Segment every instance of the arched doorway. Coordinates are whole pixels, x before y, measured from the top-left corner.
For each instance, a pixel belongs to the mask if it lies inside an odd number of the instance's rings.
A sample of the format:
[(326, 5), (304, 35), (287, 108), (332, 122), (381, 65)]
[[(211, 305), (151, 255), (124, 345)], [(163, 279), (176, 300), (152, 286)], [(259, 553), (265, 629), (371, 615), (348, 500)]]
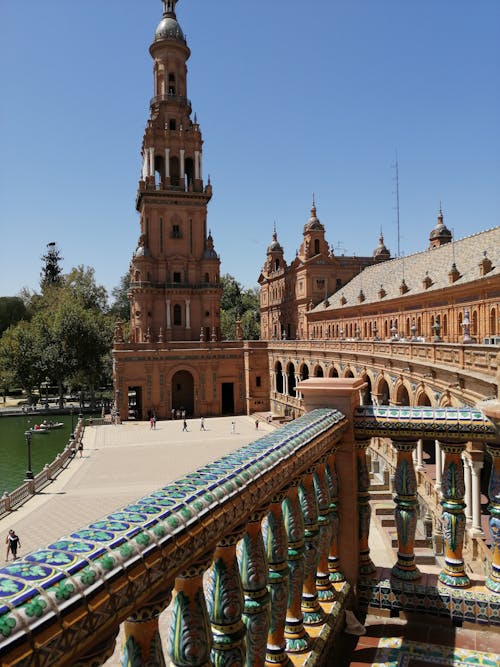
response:
[(278, 361), (275, 365), (275, 370), (276, 392), (282, 394), (283, 392), (283, 381), (282, 366), (280, 362)]
[(323, 377), (324, 375), (323, 370), (321, 366), (317, 365), (314, 369), (313, 374), (314, 377)]
[(407, 388), (402, 384), (397, 388), (396, 400), (396, 404), (402, 406), (410, 406), (409, 394)]
[(349, 368), (345, 371), (344, 376), (346, 378), (354, 378), (354, 374), (350, 368)]
[(304, 363), (300, 366), (299, 373), (299, 374), (301, 381), (307, 380), (309, 377), (309, 371), (308, 366)]
[(390, 391), (388, 383), (385, 379), (381, 379), (378, 385), (378, 405), (389, 405), (390, 395)]
[(295, 369), (294, 364), (290, 362), (288, 365), (287, 370), (288, 395), (295, 397), (296, 394), (295, 389), (296, 382), (295, 373)]
[(426, 392), (422, 392), (418, 397), (417, 401), (417, 405), (420, 406), (432, 406), (432, 403), (429, 397)]
[(172, 409), (184, 409), (189, 417), (194, 414), (194, 379), (190, 372), (186, 371), (179, 371), (172, 377)]
[(332, 367), (329, 372), (329, 377), (333, 377), (338, 378), (339, 376), (337, 369), (334, 367)]
[(362, 376), (362, 380), (366, 382), (367, 386), (363, 389), (361, 393), (362, 399), (362, 405), (373, 405), (372, 394), (372, 385), (370, 376), (366, 373)]

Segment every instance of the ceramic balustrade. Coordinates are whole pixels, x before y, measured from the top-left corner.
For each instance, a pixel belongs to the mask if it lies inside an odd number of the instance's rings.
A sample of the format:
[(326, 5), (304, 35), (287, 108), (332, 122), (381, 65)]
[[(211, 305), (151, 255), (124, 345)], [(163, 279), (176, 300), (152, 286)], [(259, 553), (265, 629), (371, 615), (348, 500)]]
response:
[(445, 456), (441, 487), (442, 497), (441, 503), (442, 509), (442, 515), (441, 520), (445, 543), (445, 566), (439, 575), (439, 581), (451, 587), (469, 587), (471, 582), (465, 571), (465, 566), (463, 558), (463, 550), (466, 522), (465, 511), (465, 486), (462, 456), (466, 443), (454, 443), (441, 440), (440, 445)]
[[(175, 589), (170, 607), (171, 623), (165, 639), (171, 664), (195, 667), (232, 664), (261, 667), (266, 663), (289, 665), (285, 635), (289, 597), (289, 545), (283, 517), (291, 479), (306, 481), (310, 505), (316, 503), (312, 475), (316, 466), (342, 438), (347, 426), (347, 419), (334, 409), (317, 409), (254, 442), (171, 483), (145, 497), (0, 569), (0, 650), (8, 665), (22, 665), (27, 658), (42, 667), (101, 663), (97, 655), (109, 656), (112, 637), (124, 621), (123, 664), (132, 667), (140, 664), (163, 665), (157, 632), (158, 614), (168, 601), (168, 583)], [(316, 569), (312, 568), (308, 576), (315, 587)], [(294, 631), (307, 640), (299, 625)], [(239, 565), (237, 559), (237, 542), (240, 535)], [(205, 593), (203, 584), (204, 574), (209, 584)], [(267, 516), (261, 533), (261, 515)], [(300, 534), (295, 546), (300, 553)]]
[(392, 574), (400, 579), (410, 581), (418, 579), (422, 576), (415, 563), (415, 536), (417, 520), (417, 509), (418, 505), (417, 494), (417, 483), (413, 457), (413, 453), (417, 445), (417, 441), (401, 441), (393, 440), (393, 445), (397, 452), (397, 464), (395, 476), (395, 512), (398, 542), (397, 562), (392, 569)]
[(290, 485), (282, 504), (283, 513), (288, 542), (289, 589), (285, 627), (286, 650), (290, 653), (301, 653), (307, 651), (311, 644), (310, 638), (303, 625), (302, 595), (305, 572), (305, 533), (304, 520), (298, 490), (300, 480), (296, 479)]
[(371, 513), (369, 488), (370, 482), (366, 456), (366, 450), (370, 443), (370, 440), (356, 440), (355, 446), (357, 461), (358, 487), (357, 498), (359, 529), (359, 573), (365, 576), (374, 573), (376, 568), (370, 557), (369, 536)]
[(492, 464), (488, 489), (489, 501), (488, 509), (490, 514), (489, 524), (492, 542), (492, 553), (491, 570), (486, 581), (486, 587), (490, 590), (496, 593), (500, 593), (500, 444), (487, 445), (487, 450), (492, 458)]
[(319, 557), (318, 545), (319, 541), (318, 507), (313, 476), (316, 468), (309, 468), (301, 480), (299, 487), (299, 497), (304, 518), (305, 536), (305, 566), (302, 599), (302, 611), (305, 625), (318, 625), (323, 623), (325, 616), (324, 612), (319, 603), (316, 580)]
[(335, 592), (331, 583), (328, 565), (328, 558), (333, 535), (333, 520), (330, 494), (327, 477), (326, 468), (327, 455), (318, 464), (313, 476), (314, 488), (318, 506), (318, 524), (319, 528), (318, 557), (318, 562), (316, 578), (316, 585), (319, 601), (328, 602), (335, 600)]
[(267, 640), (270, 623), (270, 594), (268, 588), (268, 569), (267, 558), (262, 535), (261, 522), (267, 510), (262, 510), (254, 513), (249, 519), (243, 539), (239, 543), (237, 551), (244, 598), (244, 609), (242, 617), (246, 627), (246, 654), (245, 667), (259, 667), (265, 663)]
[(345, 577), (341, 570), (341, 564), (339, 554), (339, 541), (338, 541), (340, 522), (339, 509), (339, 485), (335, 459), (336, 455), (334, 450), (329, 456), (327, 460), (326, 471), (326, 475), (330, 496), (330, 506), (332, 526), (332, 533), (328, 556), (328, 568), (330, 581), (335, 582), (341, 582), (345, 581)]

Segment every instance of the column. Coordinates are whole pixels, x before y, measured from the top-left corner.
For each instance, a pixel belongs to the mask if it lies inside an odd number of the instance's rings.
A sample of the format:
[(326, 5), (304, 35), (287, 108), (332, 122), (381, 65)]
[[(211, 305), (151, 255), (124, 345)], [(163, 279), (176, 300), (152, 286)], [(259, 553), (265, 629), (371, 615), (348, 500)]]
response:
[(288, 376), (286, 372), (287, 371), (282, 371), (283, 385), (283, 393), (284, 395), (288, 395)]
[(167, 329), (171, 329), (171, 302), (168, 298), (166, 301), (166, 327)]
[(170, 149), (166, 147), (165, 152), (165, 175), (166, 179), (170, 179)]
[(327, 480), (330, 493), (330, 503), (332, 519), (332, 535), (328, 557), (328, 569), (331, 582), (342, 582), (346, 580), (340, 568), (340, 563), (338, 543), (338, 539), (340, 527), (339, 506), (339, 490), (335, 459), (335, 451), (328, 458), (326, 469)]
[(490, 513), (490, 519), (489, 523), (492, 542), (492, 555), (491, 570), (489, 575), (486, 580), (485, 584), (488, 589), (496, 593), (500, 593), (500, 445), (487, 444), (487, 450), (492, 458), (492, 465), (488, 491), (489, 501), (488, 509)]
[(435, 485), (435, 490), (439, 492), (441, 491), (442, 477), (442, 455), (439, 441), (435, 439), (435, 470), (436, 474)]
[(423, 440), (419, 439), (417, 442), (416, 455), (416, 459), (417, 471), (423, 471), (425, 467), (423, 461)]
[(393, 445), (397, 451), (397, 465), (395, 477), (395, 488), (396, 492), (395, 501), (396, 506), (395, 513), (398, 541), (398, 559), (392, 570), (392, 574), (400, 579), (413, 581), (420, 578), (421, 574), (415, 563), (414, 547), (417, 518), (417, 487), (416, 476), (412, 458), (412, 453), (416, 446), (416, 442), (393, 441)]
[(160, 667), (164, 667), (165, 663), (158, 626), (158, 617), (171, 601), (171, 590), (156, 595), (144, 606), (136, 610), (124, 623), (124, 638), (122, 660), (122, 665), (151, 664)]
[(236, 552), (236, 544), (246, 531), (241, 527), (223, 538), (217, 545), (214, 553), (213, 562), (207, 578), (207, 607), (212, 626), (213, 644), (211, 658), (215, 667), (225, 667), (231, 665), (243, 665), (245, 661), (245, 648), (244, 644), (245, 630), (245, 625), (242, 619), (244, 607), (244, 598)]
[(315, 492), (313, 478), (314, 468), (309, 468), (303, 477), (299, 486), (299, 497), (304, 518), (305, 536), (305, 567), (302, 600), (302, 610), (305, 625), (315, 625), (322, 624), (324, 620), (324, 613), (319, 603), (316, 582), (316, 578), (319, 555), (318, 548), (319, 535), (318, 514), (318, 507)]
[(155, 150), (152, 146), (149, 150), (149, 176), (154, 177), (155, 171), (154, 167), (155, 157)]
[(310, 639), (303, 625), (303, 615), (301, 607), (303, 585), (305, 572), (304, 553), (305, 549), (305, 536), (304, 521), (298, 493), (299, 480), (294, 480), (289, 487), (287, 494), (282, 504), (285, 527), (288, 539), (289, 590), (285, 628), (286, 650), (291, 653), (301, 653), (308, 650), (310, 646)]
[(180, 181), (182, 185), (184, 184), (185, 180), (185, 149), (180, 149), (179, 153), (180, 157)]
[(314, 487), (318, 505), (319, 542), (318, 547), (319, 552), (318, 563), (316, 578), (316, 584), (319, 600), (329, 602), (334, 601), (336, 596), (330, 581), (328, 562), (329, 552), (333, 533), (331, 499), (326, 474), (326, 458), (322, 461), (320, 461), (313, 476)]
[(441, 446), (445, 455), (442, 485), (442, 523), (445, 542), (445, 566), (438, 576), (440, 582), (452, 587), (466, 587), (470, 586), (470, 581), (464, 569), (463, 552), (463, 547), (465, 528), (464, 500), (465, 490), (464, 476), (461, 456), (466, 444), (460, 444), (441, 442)]
[(283, 491), (274, 496), (263, 524), (263, 536), (269, 568), (269, 588), (271, 596), (271, 608), (270, 627), (267, 639), (266, 664), (289, 666), (291, 662), (286, 653), (285, 628), (288, 594), (288, 566), (287, 561), (288, 549), (287, 540), (281, 504), (287, 493)]
[(265, 510), (252, 514), (246, 528), (246, 532), (238, 547), (238, 557), (244, 597), (244, 605), (243, 620), (246, 626), (246, 667), (263, 667), (265, 662), (267, 641), (270, 623), (270, 595), (267, 587), (268, 581), (268, 566), (261, 528), (261, 520), (265, 513)]
[(210, 656), (213, 641), (211, 628), (203, 588), (203, 575), (210, 565), (212, 559), (208, 557), (197, 562), (175, 579), (174, 596), (171, 621), (168, 638), (168, 651), (172, 664), (178, 667), (212, 667)]
[(357, 504), (359, 527), (359, 573), (362, 575), (368, 575), (374, 573), (376, 569), (370, 557), (369, 536), (371, 509), (369, 502), (370, 498), (369, 492), (370, 482), (366, 458), (366, 450), (370, 442), (369, 440), (355, 442), (357, 462), (358, 485)]
[(190, 317), (190, 300), (186, 298), (185, 307), (185, 313), (186, 329), (190, 329), (191, 328)]
[(466, 525), (471, 526), (472, 522), (472, 509), (473, 505), (472, 496), (472, 475), (471, 471), (470, 460), (466, 453), (464, 452), (462, 457), (463, 459), (464, 478), (465, 490), (465, 500), (466, 508), (465, 506)]
[(277, 385), (276, 377), (277, 371), (273, 370), (271, 374), (271, 389), (273, 393), (276, 393), (276, 389)]
[(194, 160), (195, 170), (195, 174), (194, 176), (196, 180), (200, 180), (200, 152), (195, 150), (194, 154), (195, 158)]
[(480, 473), (483, 466), (483, 461), (472, 459), (470, 461), (470, 465), (472, 476), (472, 518), (471, 535), (479, 537), (484, 536), (484, 533), (482, 529), (481, 518), (481, 494)]

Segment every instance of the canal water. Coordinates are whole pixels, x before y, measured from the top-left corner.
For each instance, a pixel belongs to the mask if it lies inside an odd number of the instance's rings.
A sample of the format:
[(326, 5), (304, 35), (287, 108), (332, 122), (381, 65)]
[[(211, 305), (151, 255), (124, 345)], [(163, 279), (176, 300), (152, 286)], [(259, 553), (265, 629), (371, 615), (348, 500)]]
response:
[[(27, 447), (24, 432), (44, 419), (65, 423), (62, 428), (52, 430), (47, 434), (33, 435), (31, 439), (31, 451), (32, 469), (35, 475), (42, 470), (45, 464), (53, 461), (57, 454), (62, 452), (70, 437), (72, 419), (70, 415), (25, 415), (21, 416), (0, 416), (0, 496), (6, 491), (11, 491), (23, 483), (27, 468)], [(76, 427), (77, 418), (76, 413), (72, 418)]]

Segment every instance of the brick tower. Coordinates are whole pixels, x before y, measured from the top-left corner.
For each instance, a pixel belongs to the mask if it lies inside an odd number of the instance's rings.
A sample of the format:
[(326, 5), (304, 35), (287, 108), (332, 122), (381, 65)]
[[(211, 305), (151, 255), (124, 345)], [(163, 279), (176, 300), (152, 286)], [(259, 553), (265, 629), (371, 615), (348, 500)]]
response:
[(202, 175), (202, 136), (196, 117), (191, 118), (192, 109), (187, 94), (187, 61), (191, 53), (175, 13), (177, 0), (163, 0), (163, 15), (149, 50), (154, 62), (154, 95), (150, 103), (150, 116), (147, 122), (142, 145), (142, 170), (135, 207), (140, 215), (140, 239), (131, 263), (131, 340), (138, 342), (158, 340), (172, 341), (218, 340), (220, 336), (220, 302), (219, 259), (214, 249), (213, 240), (207, 229), (207, 206), (212, 193), (210, 182), (205, 186)]
[(220, 263), (207, 222), (207, 206), (212, 194), (210, 181), (205, 186), (202, 173), (202, 135), (196, 117), (191, 118), (192, 111), (187, 89), (187, 62), (191, 54), (176, 15), (176, 0), (163, 0), (163, 14), (149, 50), (153, 60), (154, 94), (142, 143), (142, 168), (136, 202), (140, 218), (139, 242), (130, 265), (130, 299), (131, 309), (130, 338), (124, 335), (121, 324), (117, 324), (113, 349), (115, 401), (121, 419), (145, 419), (154, 414), (160, 419), (171, 418), (185, 411), (187, 417), (245, 413), (265, 409), (268, 404), (269, 380), (266, 345), (238, 340), (221, 343), (220, 308), (222, 289), (220, 283)]

